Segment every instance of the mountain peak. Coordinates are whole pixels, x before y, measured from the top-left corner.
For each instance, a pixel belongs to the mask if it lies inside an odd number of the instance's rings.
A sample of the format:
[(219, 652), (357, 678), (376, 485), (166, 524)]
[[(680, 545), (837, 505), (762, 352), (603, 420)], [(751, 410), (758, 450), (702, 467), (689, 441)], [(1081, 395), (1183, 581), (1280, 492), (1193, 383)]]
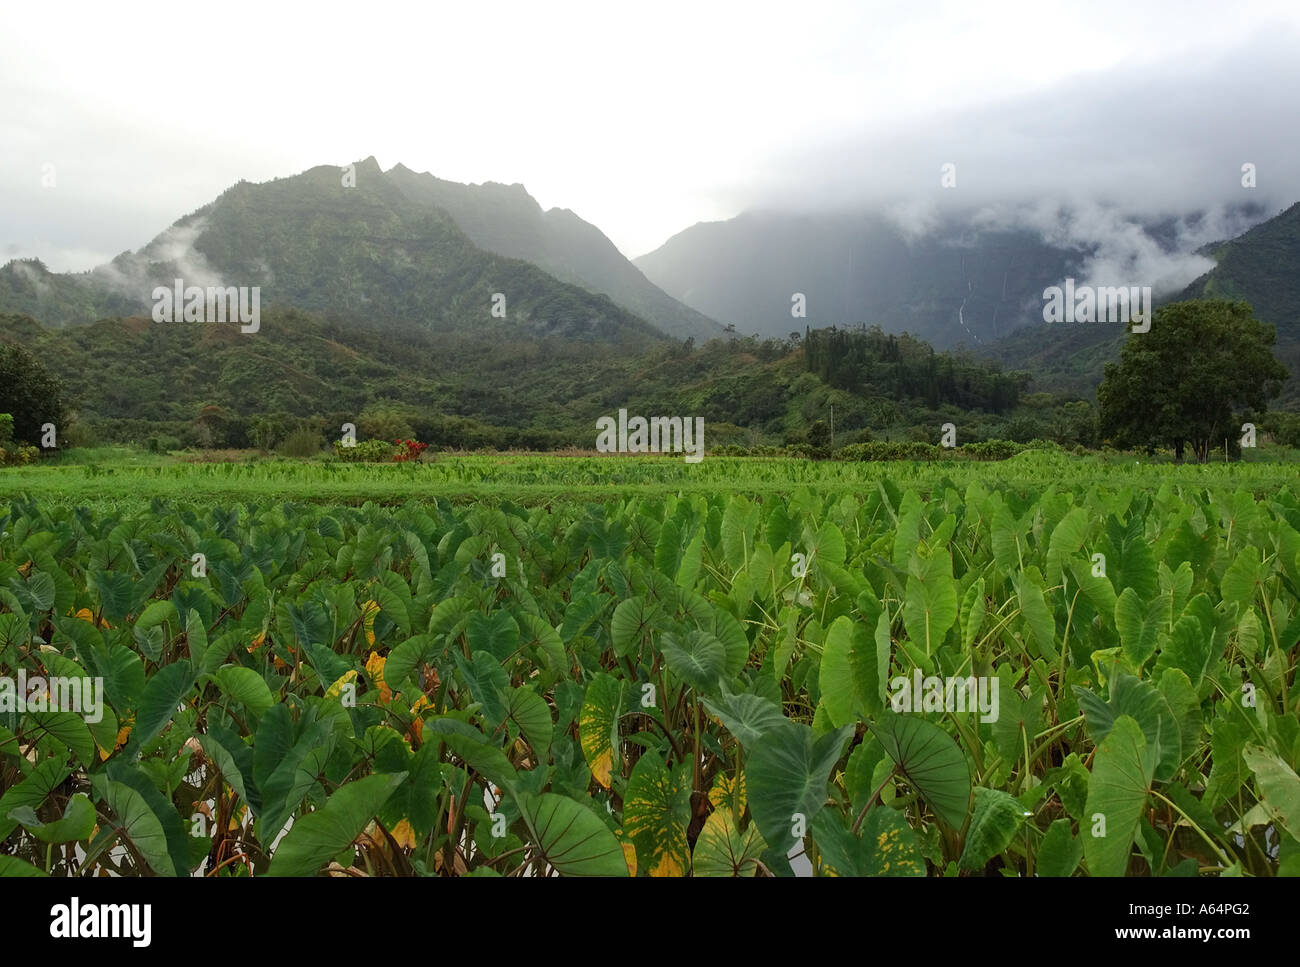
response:
[(15, 258), (4, 264), (1, 268), (10, 271), (25, 271), (32, 270), (38, 272), (43, 275), (51, 275), (50, 271), (43, 261), (37, 257), (31, 257), (29, 258)]
[[(481, 318), (459, 307), (484, 303), (477, 291), (498, 292), (502, 277), (514, 278), (519, 295), (511, 300), (512, 315), (548, 335), (633, 343), (661, 337), (714, 336), (721, 327), (655, 288), (598, 229), (566, 210), (558, 227), (520, 182), (465, 185), (417, 172), (399, 161), (385, 173), (374, 155), (341, 167), (325, 163), (297, 174), (259, 183), (241, 181), (205, 206), (181, 218), (139, 251), (122, 253), (81, 280), (51, 274), (40, 262), (14, 262), (0, 277), (0, 304), (61, 325), (141, 312), (155, 286), (182, 277), (199, 285), (258, 285), (266, 288), (263, 296), (297, 308), (325, 310), (382, 324), (417, 320), (435, 330), (481, 324)], [(331, 270), (347, 244), (349, 264), (360, 250), (367, 255), (342, 280)], [(439, 275), (427, 251), (462, 261), (455, 277)], [(530, 265), (503, 265), (498, 255)], [(335, 277), (332, 286), (320, 285), (324, 275)]]

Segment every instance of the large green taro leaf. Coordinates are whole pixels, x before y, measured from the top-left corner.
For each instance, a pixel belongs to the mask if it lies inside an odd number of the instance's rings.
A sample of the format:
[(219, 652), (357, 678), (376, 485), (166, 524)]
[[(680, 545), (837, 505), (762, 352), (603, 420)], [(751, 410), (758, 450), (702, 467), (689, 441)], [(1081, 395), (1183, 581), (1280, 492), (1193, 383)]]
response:
[(897, 714), (887, 710), (870, 728), (898, 768), (922, 797), (948, 826), (959, 830), (964, 823), (970, 806), (971, 788), (968, 764), (959, 746), (942, 728), (917, 716)]
[(594, 876), (627, 877), (628, 871), (627, 862), (621, 845), (614, 835), (594, 813), (573, 799), (552, 793), (538, 795), (521, 795), (519, 802), (522, 816), (532, 839), (545, 862), (563, 876)]
[(276, 849), (267, 876), (311, 876), (350, 845), (372, 820), (399, 785), (406, 779), (406, 772), (389, 775), (381, 774), (371, 775), (345, 784), (332, 794), (322, 807), (298, 818)]
[(932, 653), (942, 641), (957, 617), (958, 607), (957, 589), (953, 578), (951, 557), (945, 549), (934, 549), (925, 560), (913, 553), (910, 563), (903, 612), (904, 625), (910, 640), (924, 646), (927, 654)]
[(1018, 800), (1001, 790), (978, 787), (974, 791), (974, 807), (959, 864), (963, 869), (974, 870), (982, 869), (991, 859), (1007, 849), (1028, 814)]
[(1139, 724), (1145, 738), (1147, 754), (1157, 760), (1153, 778), (1164, 782), (1173, 777), (1180, 763), (1182, 755), (1181, 730), (1177, 719), (1164, 696), (1155, 686), (1120, 672), (1112, 681), (1109, 702), (1104, 702), (1092, 692), (1078, 686), (1072, 688), (1084, 713), (1090, 736), (1097, 745), (1103, 742), (1120, 715), (1129, 715)]
[(1146, 741), (1139, 723), (1129, 715), (1121, 715), (1114, 722), (1106, 738), (1097, 748), (1093, 763), (1083, 826), (1084, 850), (1090, 874), (1094, 876), (1123, 876), (1126, 872), (1133, 843), (1147, 799), (1151, 778)]
[(769, 845), (784, 852), (799, 839), (792, 831), (801, 827), (805, 830), (826, 803), (828, 781), (845, 743), (853, 732), (853, 726), (846, 726), (815, 738), (811, 727), (800, 723), (787, 722), (766, 731), (753, 745), (745, 771), (751, 812), (762, 836)]

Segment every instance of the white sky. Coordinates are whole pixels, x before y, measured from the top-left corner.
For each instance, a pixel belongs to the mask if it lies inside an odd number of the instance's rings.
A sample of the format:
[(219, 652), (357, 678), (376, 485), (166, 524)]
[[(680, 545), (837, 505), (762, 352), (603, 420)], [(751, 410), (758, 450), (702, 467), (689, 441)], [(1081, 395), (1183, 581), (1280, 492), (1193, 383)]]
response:
[[(224, 3), (200, 9), (177, 3), (24, 3), (0, 0), (0, 260), (37, 255), (58, 270), (84, 270), (126, 249), (137, 249), (177, 218), (205, 204), (240, 178), (259, 181), (374, 155), (386, 170), (397, 162), (459, 182), (522, 182), (544, 207), (567, 207), (602, 229), (631, 258), (697, 221), (727, 218), (755, 205), (847, 200), (904, 184), (913, 167), (937, 184), (939, 163), (963, 153), (1008, 170), (1003, 188), (1031, 158), (1048, 158), (1076, 108), (1093, 124), (1106, 103), (1124, 102), (1126, 78), (1197, 92), (1178, 110), (1182, 129), (1227, 152), (1214, 166), (1261, 156), (1261, 189), (1273, 156), (1291, 179), (1295, 171), (1300, 3), (1259, 0), (930, 2), (617, 3)], [(1134, 174), (1121, 157), (1159, 149), (1130, 129), (1092, 132), (1120, 182)], [(989, 118), (945, 143), (946, 125)], [(1257, 126), (1225, 138), (1213, 126), (1247, 121)], [(1295, 201), (1300, 188), (1273, 183), (1279, 200)], [(56, 188), (40, 186), (44, 163), (54, 164)], [(1197, 182), (1189, 175), (1188, 207), (1200, 204)], [(974, 130), (993, 130), (996, 144), (981, 144)], [(1230, 90), (1216, 106), (1202, 94)], [(1154, 102), (1143, 123), (1162, 116)], [(866, 170), (872, 158), (889, 177)]]

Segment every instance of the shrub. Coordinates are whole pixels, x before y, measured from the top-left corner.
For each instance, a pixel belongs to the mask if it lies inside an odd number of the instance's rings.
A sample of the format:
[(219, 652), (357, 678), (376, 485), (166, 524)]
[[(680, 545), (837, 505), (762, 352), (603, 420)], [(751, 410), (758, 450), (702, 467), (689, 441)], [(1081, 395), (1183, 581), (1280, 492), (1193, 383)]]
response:
[(1006, 421), (1003, 432), (1009, 440), (1019, 443), (1027, 443), (1042, 436), (1044, 429), (1043, 425), (1036, 419), (1026, 416), (1016, 416)]
[(225, 406), (209, 405), (202, 408), (194, 423), (194, 429), (199, 445), (206, 449), (239, 448), (247, 445), (246, 429), (242, 420)]
[(906, 442), (873, 442), (852, 444), (840, 449), (837, 453), (838, 459), (853, 461), (929, 460), (942, 458), (949, 453), (938, 445), (919, 441)]
[[(98, 437), (91, 427), (77, 419), (73, 419), (65, 430), (60, 430), (59, 439), (62, 448), (86, 448), (94, 446), (99, 442)], [(164, 439), (177, 441), (171, 449), (181, 449), (181, 443), (175, 436), (167, 435)]]
[(394, 440), (394, 446), (398, 449), (393, 458), (395, 462), (413, 462), (418, 461), (421, 455), (428, 445), (411, 439)]
[(0, 465), (19, 465), (29, 463), (36, 459), (40, 452), (39, 448), (32, 446), (25, 446), (14, 441), (13, 436), (14, 421), (12, 415), (5, 413), (0, 413)]
[(392, 458), (395, 452), (395, 448), (393, 444), (380, 440), (366, 440), (349, 447), (338, 441), (334, 442), (334, 451), (338, 459), (347, 462), (377, 462), (386, 461)]
[(386, 404), (376, 404), (367, 407), (356, 421), (359, 433), (367, 438), (387, 440), (413, 438), (417, 433), (412, 427), (404, 408)]
[(265, 452), (271, 451), (299, 424), (285, 413), (255, 415), (248, 421), (245, 434), (250, 444)]
[(807, 435), (807, 443), (813, 447), (818, 448), (822, 448), (827, 447), (830, 443), (831, 436), (829, 427), (825, 421), (818, 420), (809, 427)]
[(309, 457), (320, 453), (323, 447), (323, 437), (320, 432), (310, 427), (303, 426), (289, 433), (279, 445), (278, 451), (281, 455), (291, 457)]
[(1281, 412), (1269, 412), (1259, 422), (1262, 431), (1271, 435), (1276, 442), (1285, 446), (1300, 447), (1300, 414)]
[(24, 465), (33, 462), (40, 454), (40, 448), (11, 442), (7, 447), (0, 447), (0, 466)]
[(994, 439), (981, 442), (964, 444), (960, 449), (964, 455), (976, 460), (1004, 460), (1016, 455), (1026, 449), (1024, 445), (1015, 443), (1011, 441)]
[(176, 450), (182, 449), (182, 444), (179, 438), (165, 434), (151, 435), (146, 441), (146, 449), (152, 453), (167, 453)]
[(830, 450), (828, 446), (805, 443), (791, 445), (784, 448), (784, 455), (816, 460), (826, 459), (830, 458)]

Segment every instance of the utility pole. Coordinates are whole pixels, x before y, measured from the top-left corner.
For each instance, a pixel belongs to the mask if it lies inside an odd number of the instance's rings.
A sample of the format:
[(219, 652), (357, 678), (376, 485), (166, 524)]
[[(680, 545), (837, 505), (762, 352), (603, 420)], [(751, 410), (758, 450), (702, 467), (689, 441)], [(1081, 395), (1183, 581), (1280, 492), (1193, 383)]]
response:
[(831, 441), (831, 449), (834, 450), (834, 410), (833, 403), (830, 404), (830, 419)]

